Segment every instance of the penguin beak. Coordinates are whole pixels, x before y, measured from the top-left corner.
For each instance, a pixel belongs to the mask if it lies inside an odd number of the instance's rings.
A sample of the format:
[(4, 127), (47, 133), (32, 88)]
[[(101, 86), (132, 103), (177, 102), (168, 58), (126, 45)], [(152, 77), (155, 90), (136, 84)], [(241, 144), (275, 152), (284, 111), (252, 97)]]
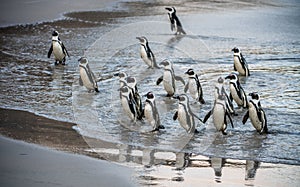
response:
[(229, 75), (224, 78), (226, 79), (230, 79), (230, 75)]
[(115, 73), (114, 76), (119, 76), (119, 73)]
[(142, 38), (140, 37), (136, 37), (136, 39), (137, 39), (141, 42), (142, 42)]
[(164, 8), (169, 11), (172, 11), (172, 9), (168, 7)]

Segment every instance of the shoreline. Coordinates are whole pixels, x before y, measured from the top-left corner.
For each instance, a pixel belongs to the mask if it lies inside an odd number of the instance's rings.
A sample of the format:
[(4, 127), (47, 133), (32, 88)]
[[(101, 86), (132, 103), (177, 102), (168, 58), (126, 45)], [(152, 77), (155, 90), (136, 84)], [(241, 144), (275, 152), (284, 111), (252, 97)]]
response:
[[(71, 181), (66, 181), (65, 176), (61, 177), (57, 177), (56, 173), (58, 168), (62, 174), (70, 171), (65, 169), (61, 169), (54, 163), (61, 162), (63, 168), (75, 168), (78, 166), (69, 163), (70, 159), (78, 159), (80, 163), (84, 161), (80, 167), (87, 168), (86, 171), (95, 170), (93, 165), (98, 165), (105, 168), (114, 173), (105, 177), (96, 175), (104, 171), (100, 169), (97, 174), (93, 173), (91, 177), (95, 177), (95, 181), (101, 177), (106, 180), (108, 179), (108, 185), (122, 186), (122, 181), (126, 182), (129, 186), (155, 184), (166, 186), (183, 183), (189, 185), (197, 185), (200, 180), (204, 184), (214, 186), (221, 182), (224, 186), (229, 185), (242, 186), (247, 185), (262, 186), (272, 186), (288, 182), (288, 186), (292, 186), (297, 183), (300, 179), (297, 174), (300, 170), (299, 165), (291, 165), (279, 163), (269, 163), (246, 160), (228, 159), (222, 159), (223, 164), (219, 165), (219, 158), (211, 158), (199, 155), (190, 155), (188, 165), (183, 164), (187, 161), (180, 161), (188, 155), (185, 153), (176, 153), (165, 151), (145, 149), (112, 143), (81, 136), (72, 128), (75, 124), (57, 121), (36, 115), (26, 111), (3, 109), (0, 108), (0, 147), (2, 154), (2, 161), (9, 158), (11, 162), (16, 163), (22, 162), (21, 169), (12, 165), (3, 165), (6, 161), (0, 165), (1, 170), (6, 180), (1, 180), (1, 183), (14, 184), (23, 180), (20, 175), (18, 180), (10, 181), (14, 172), (25, 172), (32, 181), (28, 181), (30, 186), (35, 185), (38, 180), (49, 183), (54, 180), (61, 181), (64, 187)], [(49, 169), (46, 164), (37, 168), (33, 162), (52, 163), (55, 169)], [(37, 171), (42, 172), (48, 172), (47, 178), (32, 173)], [(73, 175), (66, 175), (71, 178), (85, 174), (80, 171), (76, 171)], [(114, 183), (115, 171), (122, 180)], [(247, 168), (253, 163), (257, 163), (257, 167), (248, 171)], [(284, 176), (295, 177), (294, 180), (287, 180), (281, 176), (283, 171)], [(221, 176), (214, 176), (213, 170), (216, 172), (221, 169)], [(157, 167), (150, 172), (146, 169), (152, 165)], [(34, 157), (34, 159), (30, 158), (24, 163), (22, 161), (23, 157)], [(182, 175), (177, 176), (180, 170), (184, 170), (186, 175)], [(201, 179), (195, 181), (195, 174), (197, 174)], [(92, 164), (85, 165), (86, 160), (90, 161)], [(94, 186), (94, 181), (86, 184)], [(212, 159), (216, 160), (216, 165), (213, 164)], [(281, 177), (274, 181), (274, 177)], [(125, 173), (121, 172), (124, 168)], [(248, 175), (249, 179), (244, 178)], [(71, 180), (72, 183), (77, 180)], [(146, 155), (150, 153), (149, 157)]]

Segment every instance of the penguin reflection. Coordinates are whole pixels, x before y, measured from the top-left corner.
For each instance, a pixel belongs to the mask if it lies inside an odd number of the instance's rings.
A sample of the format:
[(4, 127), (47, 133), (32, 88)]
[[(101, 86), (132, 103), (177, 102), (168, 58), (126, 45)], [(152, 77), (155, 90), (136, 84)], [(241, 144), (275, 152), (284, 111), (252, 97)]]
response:
[(222, 169), (225, 164), (225, 160), (224, 158), (220, 158), (212, 157), (209, 162), (210, 162), (211, 166), (214, 170), (215, 174), (215, 181), (219, 183), (221, 182), (222, 170)]
[(246, 160), (245, 175), (245, 180), (251, 180), (251, 179), (253, 180), (254, 179), (258, 168), (259, 168), (260, 164), (260, 162), (258, 161)]

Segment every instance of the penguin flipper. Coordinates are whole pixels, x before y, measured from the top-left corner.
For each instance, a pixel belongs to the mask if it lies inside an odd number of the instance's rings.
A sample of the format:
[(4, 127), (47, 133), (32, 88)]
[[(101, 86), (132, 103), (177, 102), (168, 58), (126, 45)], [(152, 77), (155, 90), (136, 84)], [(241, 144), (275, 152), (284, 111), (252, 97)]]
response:
[(245, 124), (249, 117), (249, 111), (247, 111), (244, 116), (242, 122), (244, 124)]
[(198, 116), (193, 113), (191, 113), (193, 116), (203, 123), (203, 120), (198, 117)]
[(83, 82), (81, 76), (79, 78), (79, 85), (82, 86), (83, 86)]
[(174, 76), (176, 81), (179, 81), (183, 83), (184, 86), (185, 84), (185, 82), (183, 78), (179, 76)]
[(185, 85), (184, 92), (186, 93), (189, 87), (189, 82)]
[[(231, 124), (232, 128), (234, 128), (233, 122), (229, 112), (226, 110), (226, 112), (225, 117), (227, 115)], [(226, 123), (226, 118), (225, 121)]]
[(212, 110), (210, 110), (206, 115), (204, 118), (203, 123), (207, 123), (206, 122), (209, 118), (211, 116)]
[(232, 103), (233, 99), (233, 98), (231, 93), (230, 92), (229, 98)]
[(50, 49), (49, 49), (47, 57), (50, 58), (51, 55), (53, 50), (53, 45), (51, 45)]
[(173, 116), (173, 120), (177, 120), (178, 116), (178, 112), (177, 110)]
[(156, 82), (156, 85), (159, 85), (163, 80), (163, 76), (162, 76), (158, 78)]
[(70, 56), (66, 48), (62, 42), (61, 44), (62, 48), (65, 55), (67, 55), (70, 59)]

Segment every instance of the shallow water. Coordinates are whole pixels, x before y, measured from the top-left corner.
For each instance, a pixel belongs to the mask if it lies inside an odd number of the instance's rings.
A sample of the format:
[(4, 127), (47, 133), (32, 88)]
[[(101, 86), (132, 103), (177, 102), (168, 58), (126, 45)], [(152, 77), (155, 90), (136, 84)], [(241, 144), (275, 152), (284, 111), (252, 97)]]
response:
[[(229, 158), (300, 165), (299, 154), (300, 131), (299, 122), (300, 107), (299, 83), (300, 62), (299, 17), (300, 3), (291, 5), (287, 2), (281, 3), (271, 6), (253, 7), (241, 10), (227, 9), (209, 12), (186, 11), (180, 18), (187, 33), (187, 36), (174, 36), (170, 31), (170, 27), (166, 15), (120, 18), (112, 27), (100, 28), (84, 28), (76, 34), (69, 34), (76, 31), (71, 28), (66, 28), (61, 31), (61, 36), (69, 35), (68, 49), (73, 55), (65, 67), (50, 65), (44, 54), (35, 51), (46, 46), (37, 35), (53, 27), (47, 24), (35, 31), (36, 35), (25, 37), (15, 37), (14, 42), (15, 48), (3, 45), (10, 39), (2, 37), (3, 55), (11, 56), (16, 60), (12, 63), (8, 60), (1, 65), (1, 102), (4, 107), (21, 109), (31, 111), (55, 119), (74, 122), (78, 124), (78, 132), (85, 136), (119, 144), (138, 147), (144, 149), (199, 154), (211, 157)], [(174, 64), (175, 73), (187, 79), (183, 74), (187, 69), (192, 68), (198, 73), (203, 88), (206, 104), (201, 106), (190, 99), (192, 110), (202, 119), (211, 108), (213, 104), (213, 98), (214, 86), (218, 77), (227, 75), (233, 71), (233, 55), (231, 49), (237, 45), (242, 51), (249, 64), (251, 75), (248, 79), (242, 79), (242, 85), (247, 93), (257, 91), (261, 96), (261, 103), (267, 115), (270, 133), (266, 135), (257, 134), (249, 121), (243, 126), (241, 120), (246, 110), (237, 110), (238, 116), (234, 117), (234, 128), (228, 127), (228, 135), (224, 136), (215, 130), (210, 119), (207, 124), (197, 123), (197, 127), (200, 133), (194, 136), (188, 135), (172, 117), (177, 106), (177, 101), (166, 97), (162, 85), (156, 87), (155, 82), (158, 77), (162, 75), (163, 70), (149, 70), (139, 56), (139, 45), (136, 36), (146, 36), (158, 62), (167, 59), (171, 60)], [(153, 91), (156, 95), (156, 100), (161, 119), (166, 129), (158, 133), (148, 133), (149, 127), (143, 121), (133, 125), (124, 114), (120, 106), (118, 91), (119, 85), (118, 79), (111, 76), (117, 71), (124, 71), (138, 80), (138, 88), (141, 95), (145, 94), (149, 91)], [(96, 75), (100, 74), (103, 79), (99, 84), (100, 94), (88, 93), (85, 88), (79, 86), (78, 81), (79, 74), (77, 59), (83, 55), (88, 57), (92, 68)], [(183, 93), (183, 84), (177, 83), (177, 93)], [(27, 41), (35, 42), (34, 47), (21, 44)], [(50, 37), (42, 35), (43, 40), (47, 41)], [(193, 1), (193, 6), (202, 6)], [(87, 45), (78, 45), (79, 41)]]

